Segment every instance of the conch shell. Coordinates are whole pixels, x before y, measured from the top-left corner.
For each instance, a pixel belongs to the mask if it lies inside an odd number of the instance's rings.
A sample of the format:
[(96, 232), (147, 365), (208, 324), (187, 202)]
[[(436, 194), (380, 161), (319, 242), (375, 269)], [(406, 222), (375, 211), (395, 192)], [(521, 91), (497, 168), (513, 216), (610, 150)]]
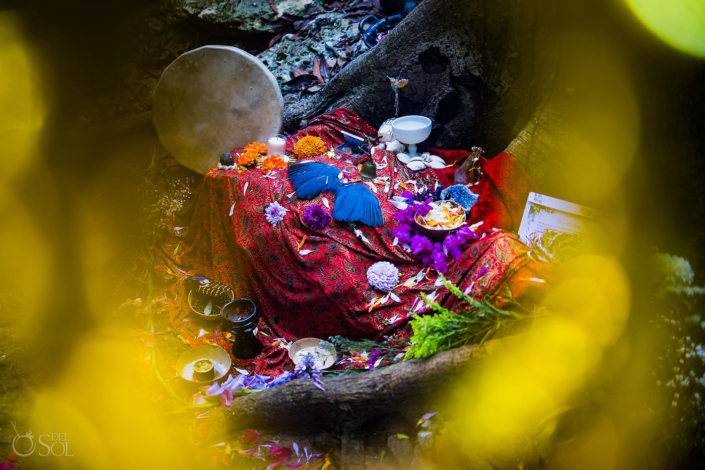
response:
[(393, 129), (391, 124), (395, 119), (389, 119), (384, 122), (381, 126), (378, 131), (379, 142), (387, 143), (387, 142), (391, 143), (394, 139), (393, 134)]

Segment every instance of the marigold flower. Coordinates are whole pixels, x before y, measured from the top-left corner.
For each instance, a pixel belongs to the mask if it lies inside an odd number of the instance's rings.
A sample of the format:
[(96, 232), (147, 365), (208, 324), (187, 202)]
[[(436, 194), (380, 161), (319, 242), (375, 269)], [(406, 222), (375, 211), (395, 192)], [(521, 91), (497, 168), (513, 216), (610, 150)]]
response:
[(250, 166), (256, 163), (258, 156), (259, 158), (259, 153), (253, 149), (249, 149), (239, 156), (238, 161), (238, 165), (243, 166)]
[(267, 152), (267, 145), (256, 142), (255, 142), (248, 144), (244, 149), (245, 151), (252, 150), (264, 156)]
[(320, 138), (313, 136), (305, 136), (296, 142), (293, 152), (298, 159), (302, 159), (309, 158), (321, 155), (327, 152), (327, 148), (325, 142)]
[(262, 169), (263, 173), (268, 173), (276, 169), (281, 169), (287, 167), (287, 163), (283, 161), (280, 155), (272, 155), (267, 157), (266, 157), (262, 165)]

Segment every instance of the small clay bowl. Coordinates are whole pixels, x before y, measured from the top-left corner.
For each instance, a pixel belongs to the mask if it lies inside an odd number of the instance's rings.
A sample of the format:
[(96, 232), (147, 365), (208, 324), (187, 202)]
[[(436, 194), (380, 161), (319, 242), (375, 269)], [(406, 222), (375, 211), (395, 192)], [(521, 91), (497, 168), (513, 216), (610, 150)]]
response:
[(193, 377), (198, 381), (208, 381), (213, 379), (214, 375), (214, 366), (212, 361), (208, 359), (202, 359), (195, 362), (193, 366), (194, 373)]
[[(208, 384), (221, 379), (229, 373), (232, 365), (232, 361), (229, 353), (219, 346), (213, 345), (206, 345), (188, 350), (181, 355), (176, 362), (176, 370), (178, 375), (186, 381), (196, 384)], [(212, 366), (212, 378), (200, 380), (195, 373), (194, 368), (195, 364), (204, 360), (211, 362)]]

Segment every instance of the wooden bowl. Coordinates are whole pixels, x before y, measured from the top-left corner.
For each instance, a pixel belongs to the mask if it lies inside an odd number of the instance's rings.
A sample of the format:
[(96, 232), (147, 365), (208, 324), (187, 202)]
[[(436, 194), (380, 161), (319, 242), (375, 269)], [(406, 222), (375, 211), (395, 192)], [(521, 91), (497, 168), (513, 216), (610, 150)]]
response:
[[(208, 321), (215, 321), (220, 319), (221, 317), (220, 313), (221, 309), (225, 304), (220, 303), (211, 297), (193, 290), (188, 293), (188, 303), (192, 311), (201, 318)], [(209, 299), (213, 301), (213, 304), (210, 315), (206, 315), (200, 312), (194, 307), (192, 303), (196, 298), (200, 298), (204, 301), (208, 303)]]

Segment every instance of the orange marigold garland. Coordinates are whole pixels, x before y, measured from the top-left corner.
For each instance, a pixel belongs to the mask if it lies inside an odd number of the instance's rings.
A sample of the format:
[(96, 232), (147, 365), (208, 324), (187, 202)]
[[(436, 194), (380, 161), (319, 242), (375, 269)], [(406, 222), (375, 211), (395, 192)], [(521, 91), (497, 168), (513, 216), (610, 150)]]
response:
[(267, 153), (267, 145), (256, 142), (255, 142), (248, 144), (244, 149), (245, 151), (252, 150), (256, 151), (258, 153), (263, 155)]
[(243, 166), (250, 166), (256, 163), (257, 159), (260, 154), (253, 150), (247, 150), (239, 156), (238, 161), (238, 165)]
[(266, 158), (263, 162), (262, 167), (262, 173), (268, 173), (276, 169), (281, 169), (287, 167), (287, 163), (278, 155), (271, 155)]
[(296, 142), (293, 152), (295, 156), (299, 159), (309, 158), (321, 155), (327, 152), (327, 148), (325, 142), (320, 138), (313, 136), (305, 136)]
[(257, 142), (253, 142), (245, 146), (244, 151), (239, 157), (237, 162), (239, 166), (250, 166), (255, 164), (257, 160), (260, 155), (266, 155), (267, 151), (267, 146), (263, 144)]

